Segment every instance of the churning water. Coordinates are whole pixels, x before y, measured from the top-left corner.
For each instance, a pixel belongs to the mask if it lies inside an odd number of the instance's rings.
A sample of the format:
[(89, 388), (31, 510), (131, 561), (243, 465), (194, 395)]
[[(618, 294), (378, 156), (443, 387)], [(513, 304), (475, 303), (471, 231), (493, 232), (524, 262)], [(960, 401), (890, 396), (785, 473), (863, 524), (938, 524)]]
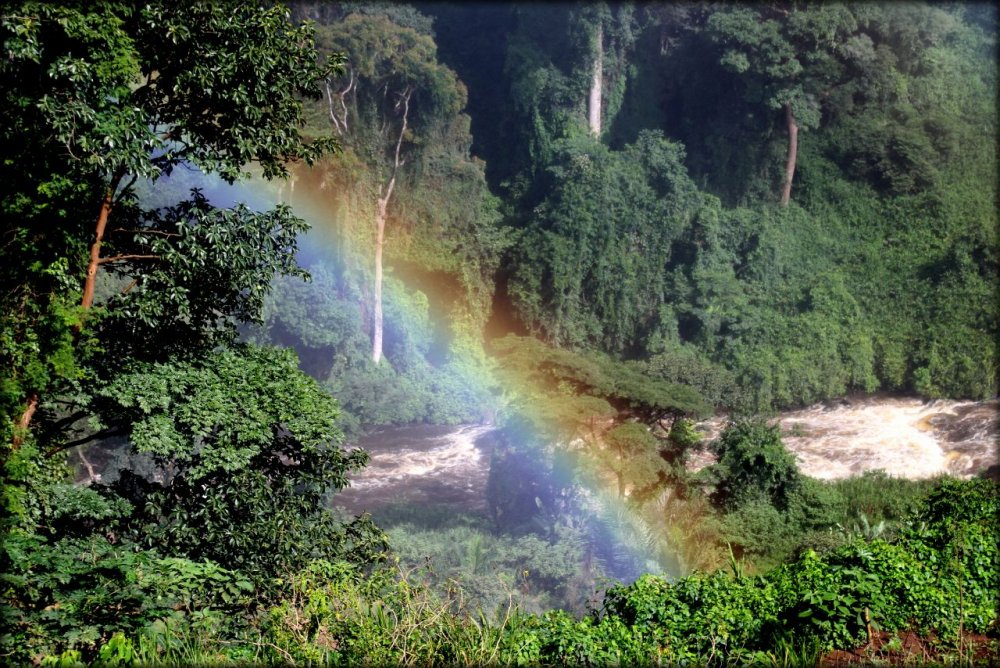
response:
[(485, 491), (488, 479), (491, 443), (488, 435), (495, 427), (483, 425), (443, 426), (431, 425), (407, 426), (382, 428), (363, 437), (351, 445), (366, 450), (370, 455), (370, 461), (365, 469), (351, 476), (351, 486), (337, 494), (335, 504), (356, 513), (390, 504), (408, 503), (413, 505), (434, 504), (452, 504), (470, 510), (485, 509)]
[[(997, 441), (1000, 436), (1000, 402), (923, 401), (919, 399), (873, 396), (825, 403), (779, 414), (774, 421), (780, 425), (785, 445), (795, 455), (803, 474), (822, 479), (844, 478), (879, 468), (894, 476), (917, 479), (947, 473), (966, 478), (998, 465)], [(351, 445), (368, 450), (372, 460), (364, 470), (352, 476), (351, 487), (337, 494), (335, 503), (355, 513), (392, 504), (449, 504), (470, 512), (484, 509), (493, 427), (480, 425), (448, 426), (418, 425), (386, 428), (375, 431)], [(716, 437), (727, 423), (723, 416), (699, 424), (706, 440)], [(710, 463), (711, 457), (695, 455), (695, 467)]]
[[(998, 437), (1000, 433), (1000, 402), (923, 401), (919, 399), (873, 396), (818, 404), (805, 409), (781, 413), (774, 421), (780, 426), (784, 444), (796, 456), (801, 471), (808, 476), (823, 479), (846, 478), (869, 470), (882, 469), (893, 476), (915, 479), (946, 473), (960, 477), (969, 477), (998, 465)], [(709, 438), (719, 433), (725, 424), (725, 418), (716, 418), (702, 424), (701, 428)]]

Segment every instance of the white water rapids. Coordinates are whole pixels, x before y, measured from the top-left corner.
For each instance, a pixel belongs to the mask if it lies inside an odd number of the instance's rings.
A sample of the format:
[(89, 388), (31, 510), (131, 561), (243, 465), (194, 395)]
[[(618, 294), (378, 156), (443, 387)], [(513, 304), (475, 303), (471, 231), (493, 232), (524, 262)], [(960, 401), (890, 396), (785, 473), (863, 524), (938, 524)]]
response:
[(488, 425), (437, 426), (433, 425), (411, 425), (407, 426), (382, 428), (365, 436), (353, 445), (367, 451), (371, 458), (365, 469), (352, 475), (350, 487), (336, 494), (335, 504), (357, 513), (387, 504), (406, 503), (418, 505), (430, 503), (456, 504), (473, 511), (485, 508), (485, 492), (489, 471), (489, 440), (486, 436), (496, 428)]
[[(796, 456), (802, 474), (821, 479), (835, 479), (853, 476), (869, 470), (882, 469), (892, 476), (919, 479), (946, 473), (960, 477), (969, 477), (998, 465), (997, 439), (1000, 432), (1000, 404), (996, 400), (985, 402), (936, 401), (928, 402), (915, 398), (876, 397), (818, 404), (801, 410), (784, 412), (771, 422), (780, 425), (784, 445)], [(707, 440), (718, 435), (726, 424), (726, 418), (720, 417), (699, 424)], [(695, 467), (711, 463), (711, 457), (701, 455)]]
[[(923, 401), (919, 399), (873, 396), (831, 402), (781, 414), (774, 420), (780, 425), (784, 444), (794, 454), (804, 475), (824, 479), (844, 478), (879, 468), (894, 476), (917, 479), (947, 473), (966, 478), (998, 465), (997, 439), (1000, 432), (1000, 402)], [(484, 509), (492, 426), (466, 425), (457, 427), (418, 425), (379, 429), (354, 443), (371, 454), (369, 466), (351, 477), (351, 487), (337, 494), (334, 503), (355, 513), (397, 503), (420, 505), (431, 503), (455, 505), (468, 510)], [(699, 424), (706, 441), (717, 436), (727, 423), (723, 416)], [(692, 461), (694, 469), (711, 463), (711, 455), (695, 452)]]

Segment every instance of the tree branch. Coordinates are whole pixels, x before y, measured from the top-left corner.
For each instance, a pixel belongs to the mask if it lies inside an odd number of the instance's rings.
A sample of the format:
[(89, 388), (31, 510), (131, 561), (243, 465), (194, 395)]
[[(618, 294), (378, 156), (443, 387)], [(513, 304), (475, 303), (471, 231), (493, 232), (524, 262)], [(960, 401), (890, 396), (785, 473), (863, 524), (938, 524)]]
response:
[[(101, 261), (100, 253), (106, 226), (109, 216), (114, 204), (115, 193), (124, 175), (123, 169), (118, 169), (113, 175), (105, 193), (95, 227), (95, 236), (90, 248), (90, 260), (88, 266), (81, 303), (83, 309), (88, 310), (92, 307), (97, 274)], [(73, 328), (78, 334), (79, 325)]]
[(42, 437), (42, 440), (48, 441), (61, 432), (64, 428), (85, 417), (90, 413), (83, 411), (76, 411), (68, 416), (54, 422), (46, 429)]
[[(403, 164), (400, 159), (401, 147), (407, 127), (408, 119), (409, 101), (412, 91), (408, 86), (402, 96), (402, 101), (404, 109), (401, 128), (395, 149), (394, 172)], [(397, 108), (400, 105), (397, 102)]]
[(139, 175), (134, 174), (131, 178), (127, 185), (119, 190), (117, 195), (114, 200), (112, 207), (116, 206), (121, 200), (125, 193), (129, 191), (136, 182)]
[(181, 234), (149, 229), (138, 229), (116, 228), (110, 231), (113, 233), (121, 232), (133, 234), (148, 234), (166, 237), (178, 237), (182, 236)]
[(60, 452), (103, 438), (125, 434), (119, 427), (110, 427), (94, 433), (90, 435), (61, 445), (51, 449), (46, 452), (46, 456), (50, 457)]
[[(346, 95), (355, 87), (355, 80), (353, 68), (350, 71), (350, 79), (347, 87), (340, 91), (334, 93), (331, 87), (329, 76), (324, 80), (327, 96), (329, 117), (337, 133), (341, 135), (345, 134), (348, 130), (348, 109), (345, 101)], [(343, 114), (338, 118), (337, 112), (334, 107), (334, 96), (338, 99)]]
[(123, 254), (100, 259), (99, 264), (103, 264), (120, 261), (133, 260), (162, 260), (162, 256), (154, 255)]
[(85, 484), (88, 485), (99, 479), (99, 475), (95, 473), (94, 469), (90, 461), (86, 457), (82, 449), (77, 450), (77, 454), (84, 465), (88, 473), (89, 479)]
[(347, 94), (354, 88), (355, 80), (353, 68), (350, 68), (350, 81), (348, 86), (340, 95), (340, 101), (343, 112), (343, 122), (345, 133), (348, 129), (347, 123), (348, 111), (345, 100)]
[(334, 110), (333, 101), (333, 93), (331, 89), (329, 78), (324, 81), (325, 90), (327, 95), (328, 109), (328, 115), (332, 123), (337, 134), (343, 134), (343, 130), (341, 128), (339, 120)]

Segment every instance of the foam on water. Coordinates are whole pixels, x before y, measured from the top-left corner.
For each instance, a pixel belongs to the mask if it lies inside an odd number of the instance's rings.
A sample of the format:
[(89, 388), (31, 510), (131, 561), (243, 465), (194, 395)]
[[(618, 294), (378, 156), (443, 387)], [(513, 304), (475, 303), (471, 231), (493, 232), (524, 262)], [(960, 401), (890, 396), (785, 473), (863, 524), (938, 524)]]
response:
[(483, 505), (489, 469), (489, 452), (483, 438), (495, 428), (488, 425), (467, 425), (456, 427), (414, 425), (379, 430), (359, 440), (354, 445), (370, 452), (370, 461), (366, 468), (352, 475), (350, 487), (337, 495), (337, 504), (357, 512), (370, 509), (386, 503), (456, 503), (472, 508)]
[[(942, 401), (926, 402), (917, 398), (869, 397), (832, 404), (818, 404), (805, 409), (781, 413), (772, 423), (780, 425), (784, 444), (797, 458), (802, 474), (821, 479), (839, 479), (880, 468), (894, 476), (915, 479), (927, 478), (946, 473), (961, 477), (969, 477), (997, 465), (997, 439), (1000, 432), (1000, 405), (997, 401), (979, 402)], [(717, 418), (702, 424), (702, 430), (713, 438), (725, 425), (725, 418)]]

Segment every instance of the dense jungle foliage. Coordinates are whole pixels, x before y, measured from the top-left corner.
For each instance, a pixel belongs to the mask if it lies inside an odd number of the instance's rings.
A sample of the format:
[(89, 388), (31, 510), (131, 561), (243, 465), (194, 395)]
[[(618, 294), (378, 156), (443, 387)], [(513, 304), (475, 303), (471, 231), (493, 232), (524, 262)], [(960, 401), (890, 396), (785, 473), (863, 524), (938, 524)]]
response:
[[(652, 375), (692, 383), (716, 405), (752, 413), (802, 405), (851, 391), (905, 391), (927, 397), (987, 398), (996, 394), (996, 342), (1000, 329), (995, 277), (998, 272), (996, 134), (996, 12), (987, 6), (763, 4), (753, 7), (719, 4), (565, 4), (462, 6), (443, 3), (409, 6), (299, 3), (296, 15), (320, 21), (320, 48), (347, 53), (353, 66), (324, 84), (324, 99), (312, 106), (310, 128), (340, 137), (346, 150), (311, 178), (325, 180), (324, 199), (335, 202), (339, 244), (368, 250), (343, 263), (356, 263), (337, 280), (348, 303), (370, 309), (373, 219), (381, 191), (394, 176), (385, 243), (387, 262), (407, 284), (440, 302), (437, 312), (453, 324), (434, 335), (447, 343), (477, 333), (489, 316), (488, 336), (529, 332), (563, 348), (598, 351), (647, 364)], [(797, 150), (789, 203), (780, 203), (788, 161), (788, 111), (796, 121)], [(589, 94), (597, 61), (602, 73), (599, 133), (588, 125)], [(413, 366), (429, 353), (409, 355), (399, 347), (385, 352), (394, 369)], [(365, 378), (360, 385), (381, 387), (384, 380)], [(393, 421), (373, 413), (363, 423)], [(404, 380), (413, 391), (429, 383)]]
[[(462, 58), (479, 36), (464, 29), (465, 13), (433, 4), (443, 55), (469, 85), (476, 153), (486, 160), (488, 177), (510, 207), (510, 221), (521, 232), (501, 278), (521, 323), (559, 345), (591, 347), (655, 364), (687, 350), (701, 366), (722, 368), (735, 378), (723, 402), (757, 411), (807, 403), (853, 389), (913, 390), (925, 396), (993, 396), (997, 380), (997, 225), (995, 9), (977, 5), (759, 3), (752, 5), (539, 5), (483, 9), (505, 51), (499, 59)], [(603, 57), (603, 130), (595, 137), (585, 122), (590, 72), (599, 53)], [(798, 156), (790, 204), (781, 207), (779, 193), (787, 155), (786, 106), (798, 121)]]
[[(863, 390), (975, 399), (996, 397), (1000, 329), (996, 130), (996, 6), (984, 4), (687, 3), (478, 4), (147, 2), (20, 0), (0, 8), (0, 143), (0, 439), (3, 455), (0, 659), (22, 665), (259, 663), (402, 664), (796, 663), (903, 630), (931, 639), (938, 659), (968, 660), (970, 635), (996, 644), (1000, 566), (997, 483), (985, 479), (905, 481), (876, 472), (832, 483), (806, 478), (767, 421), (740, 416), (712, 443), (703, 443), (692, 422), (721, 409), (746, 417)], [(336, 494), (368, 459), (344, 437), (374, 425), (482, 421), (498, 424), (483, 515), (390, 507), (375, 521), (336, 512)], [(270, 203), (242, 202), (224, 187), (241, 181)], [(686, 464), (698, 449), (713, 451), (718, 462), (694, 474)]]

